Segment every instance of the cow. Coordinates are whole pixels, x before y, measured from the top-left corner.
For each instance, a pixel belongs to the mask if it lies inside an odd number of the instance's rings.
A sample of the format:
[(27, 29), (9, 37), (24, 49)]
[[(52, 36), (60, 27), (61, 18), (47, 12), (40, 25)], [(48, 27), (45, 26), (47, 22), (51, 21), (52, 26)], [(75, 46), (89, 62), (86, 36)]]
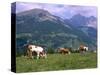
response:
[(31, 57), (36, 56), (37, 59), (42, 58), (46, 58), (46, 56), (47, 58), (46, 53), (42, 47), (34, 45), (28, 45), (27, 48), (27, 54), (29, 58), (33, 58)]
[(83, 54), (88, 51), (88, 47), (83, 45), (80, 45), (80, 47), (78, 49), (81, 54)]
[(66, 48), (59, 48), (58, 51), (59, 53), (64, 54), (70, 54), (70, 52), (71, 54), (70, 49)]

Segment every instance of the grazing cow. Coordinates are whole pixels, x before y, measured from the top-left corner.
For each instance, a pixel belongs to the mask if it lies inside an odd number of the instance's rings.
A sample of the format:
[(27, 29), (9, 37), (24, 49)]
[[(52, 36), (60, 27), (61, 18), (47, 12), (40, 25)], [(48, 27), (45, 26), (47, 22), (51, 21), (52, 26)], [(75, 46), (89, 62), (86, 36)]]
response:
[(59, 48), (58, 52), (62, 54), (70, 54), (70, 50), (67, 48)]
[(28, 45), (27, 53), (29, 58), (33, 58), (31, 57), (35, 55), (36, 57), (37, 55), (37, 59), (41, 58), (39, 57), (46, 58), (46, 53), (42, 47), (33, 45)]
[(88, 47), (84, 46), (85, 45), (80, 45), (79, 49), (78, 47), (79, 52), (83, 54), (84, 53), (87, 51), (88, 51)]

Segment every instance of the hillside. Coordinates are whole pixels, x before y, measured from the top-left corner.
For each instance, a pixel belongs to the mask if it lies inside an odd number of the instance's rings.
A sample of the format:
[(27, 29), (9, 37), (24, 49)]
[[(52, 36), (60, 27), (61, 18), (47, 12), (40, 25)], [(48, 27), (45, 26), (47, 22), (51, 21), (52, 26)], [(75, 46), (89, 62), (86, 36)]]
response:
[[(85, 33), (84, 32), (82, 29), (78, 28), (77, 28), (73, 26), (68, 23), (68, 24), (64, 22), (64, 20), (59, 17), (53, 15), (47, 11), (42, 9), (33, 9), (28, 11), (27, 11), (16, 14), (16, 33), (17, 49), (18, 49), (22, 48), (24, 44), (28, 43), (26, 42), (30, 43), (37, 44), (35, 45), (45, 46), (46, 48), (51, 47), (55, 49), (59, 48), (60, 47), (70, 47), (74, 49), (77, 49), (78, 48), (80, 44), (84, 44), (90, 47), (91, 48), (96, 48), (96, 40), (92, 38), (91, 38)], [(91, 33), (90, 33), (91, 35), (93, 34)]]

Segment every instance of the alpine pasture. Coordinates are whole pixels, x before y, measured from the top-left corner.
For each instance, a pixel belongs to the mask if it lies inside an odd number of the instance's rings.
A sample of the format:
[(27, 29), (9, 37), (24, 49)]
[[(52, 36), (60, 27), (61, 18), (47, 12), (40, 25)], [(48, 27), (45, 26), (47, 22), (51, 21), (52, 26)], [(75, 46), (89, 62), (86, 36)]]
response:
[(21, 72), (32, 72), (47, 71), (54, 71), (63, 70), (78, 69), (92, 68), (96, 68), (97, 66), (97, 54), (95, 53), (90, 52), (92, 53), (87, 53), (82, 55), (79, 53), (72, 53), (69, 55), (57, 54), (59, 53), (51, 54), (47, 54), (47, 58), (45, 59), (30, 59), (24, 56), (16, 57), (16, 70), (18, 73)]

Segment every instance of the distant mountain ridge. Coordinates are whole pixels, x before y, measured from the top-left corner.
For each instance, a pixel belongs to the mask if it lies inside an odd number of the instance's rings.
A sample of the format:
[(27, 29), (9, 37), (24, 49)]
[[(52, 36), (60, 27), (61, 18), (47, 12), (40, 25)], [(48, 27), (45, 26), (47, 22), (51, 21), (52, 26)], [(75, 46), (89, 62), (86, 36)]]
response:
[[(90, 29), (85, 31), (83, 27), (80, 26), (80, 24), (84, 25), (87, 20), (86, 21), (83, 15), (82, 18), (83, 19), (78, 19), (81, 15), (77, 15), (79, 16), (78, 18), (76, 14), (76, 18), (74, 15), (73, 18), (71, 20), (67, 20), (67, 21), (62, 19), (59, 17), (53, 15), (47, 11), (42, 9), (33, 9), (31, 10), (16, 14), (16, 32), (17, 46), (18, 48), (24, 44), (28, 42), (26, 41), (31, 41), (31, 43), (38, 45), (43, 45), (43, 46), (55, 48), (55, 49), (59, 47), (70, 47), (74, 49), (77, 49), (81, 43), (82, 44), (89, 46), (90, 50), (95, 49), (96, 49), (97, 44), (95, 43), (97, 43), (96, 38), (97, 38), (95, 34), (96, 34), (96, 30), (95, 30), (91, 28), (88, 28)], [(89, 32), (89, 35), (88, 35), (84, 32)], [(80, 20), (80, 21), (80, 22), (77, 23), (78, 20)], [(93, 33), (90, 31), (93, 30)], [(92, 39), (91, 37), (92, 35), (93, 37)], [(82, 22), (81, 20), (85, 20), (83, 21)], [(78, 29), (77, 27), (78, 25)], [(91, 36), (90, 35), (91, 33)]]
[(88, 17), (84, 16), (81, 15), (81, 14), (77, 14), (73, 16), (71, 16), (73, 17), (69, 19), (65, 19), (64, 22), (69, 24), (75, 27), (84, 26), (88, 26), (88, 24), (90, 24), (92, 22), (97, 22), (97, 18), (93, 16)]

